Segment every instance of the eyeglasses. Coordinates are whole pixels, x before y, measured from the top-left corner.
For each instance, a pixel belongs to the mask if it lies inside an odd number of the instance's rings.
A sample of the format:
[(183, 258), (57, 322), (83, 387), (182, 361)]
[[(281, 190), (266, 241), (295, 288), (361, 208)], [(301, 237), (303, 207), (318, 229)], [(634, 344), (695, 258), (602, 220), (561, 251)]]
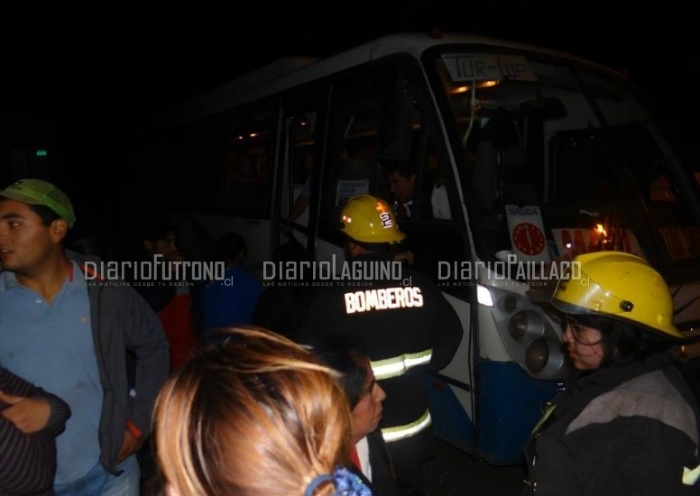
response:
[(603, 340), (601, 339), (592, 342), (587, 338), (589, 337), (584, 335), (584, 330), (589, 327), (579, 322), (573, 317), (567, 315), (563, 321), (565, 332), (567, 327), (571, 329), (572, 335), (577, 342), (587, 345), (592, 346), (599, 343)]
[(563, 321), (564, 331), (568, 326), (571, 330), (574, 335), (580, 335), (584, 327), (581, 323), (577, 321), (571, 316), (566, 316)]

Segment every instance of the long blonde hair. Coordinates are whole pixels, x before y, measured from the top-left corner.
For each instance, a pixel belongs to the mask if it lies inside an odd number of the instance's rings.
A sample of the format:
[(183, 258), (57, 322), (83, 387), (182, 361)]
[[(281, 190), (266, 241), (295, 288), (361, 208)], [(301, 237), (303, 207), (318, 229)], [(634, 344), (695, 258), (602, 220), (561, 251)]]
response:
[[(153, 430), (156, 442), (158, 467), (171, 492), (183, 496), (222, 495), (253, 496), (302, 496), (312, 478), (332, 471), (334, 467), (347, 461), (351, 440), (350, 412), (344, 393), (337, 383), (335, 373), (306, 348), (266, 329), (246, 326), (231, 328), (226, 344), (210, 346), (188, 361), (168, 379), (156, 400)], [(332, 485), (326, 484), (318, 489), (313, 495), (324, 496), (333, 493)]]

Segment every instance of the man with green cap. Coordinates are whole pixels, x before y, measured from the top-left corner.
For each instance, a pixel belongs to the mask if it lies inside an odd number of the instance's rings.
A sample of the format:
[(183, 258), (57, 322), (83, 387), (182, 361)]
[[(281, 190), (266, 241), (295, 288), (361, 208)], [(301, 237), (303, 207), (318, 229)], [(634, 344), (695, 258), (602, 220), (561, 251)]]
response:
[[(64, 432), (57, 439), (57, 469), (53, 487), (57, 495), (138, 495), (140, 471), (136, 455), (149, 431), (151, 412), (156, 395), (168, 374), (168, 344), (158, 317), (132, 287), (104, 279), (102, 274), (94, 274), (94, 264), (63, 248), (63, 241), (76, 220), (72, 203), (65, 193), (51, 183), (37, 179), (23, 179), (0, 191), (0, 308), (0, 363), (15, 373), (65, 399), (74, 413)], [(135, 395), (129, 394), (126, 370), (127, 349), (137, 357)]]

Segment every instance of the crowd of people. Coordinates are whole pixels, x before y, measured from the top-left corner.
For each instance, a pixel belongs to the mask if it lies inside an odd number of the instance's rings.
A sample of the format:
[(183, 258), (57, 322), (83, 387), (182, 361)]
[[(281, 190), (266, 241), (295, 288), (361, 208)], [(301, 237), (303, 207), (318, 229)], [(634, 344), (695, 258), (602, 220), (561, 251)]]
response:
[[(457, 312), (428, 277), (406, 266), (401, 275), (411, 284), (377, 278), (364, 288), (326, 287), (308, 296), (290, 328), (260, 309), (259, 301), (274, 309), (258, 282), (243, 269), (246, 241), (237, 233), (226, 233), (218, 241), (213, 259), (224, 264), (227, 283), (212, 280), (170, 285), (122, 284), (96, 269), (99, 255), (84, 246), (66, 249), (66, 238), (77, 219), (70, 198), (55, 185), (38, 179), (21, 179), (0, 192), (0, 495), (138, 495), (143, 492), (167, 496), (231, 495), (266, 496), (416, 496), (426, 494), (421, 466), (430, 455), (431, 423), (428, 395), (431, 373), (448, 365), (463, 336)], [(644, 259), (618, 251), (579, 255), (582, 279), (562, 278), (550, 302), (561, 316), (564, 344), (575, 373), (544, 413), (524, 451), (528, 469), (527, 493), (548, 495), (697, 494), (700, 413), (693, 394), (676, 367), (676, 344), (683, 336), (673, 325), (673, 301), (663, 278)], [(390, 204), (378, 198), (359, 194), (346, 203), (338, 220), (347, 259), (362, 262), (394, 261), (396, 244), (405, 238)], [(153, 222), (140, 234), (143, 261), (157, 257), (167, 266), (187, 259), (178, 248), (177, 230), (169, 223)], [(362, 300), (391, 301), (379, 293), (400, 297), (403, 305), (363, 307)], [(141, 470), (144, 456), (153, 457), (156, 470), (145, 483)]]

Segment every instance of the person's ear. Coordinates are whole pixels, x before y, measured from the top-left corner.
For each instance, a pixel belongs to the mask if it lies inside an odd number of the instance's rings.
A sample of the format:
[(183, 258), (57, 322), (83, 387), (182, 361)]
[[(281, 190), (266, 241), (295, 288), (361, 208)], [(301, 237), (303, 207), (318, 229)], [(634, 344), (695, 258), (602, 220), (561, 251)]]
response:
[(51, 239), (54, 243), (58, 243), (66, 237), (68, 231), (68, 227), (66, 221), (62, 219), (56, 219), (50, 224), (49, 229)]
[(348, 241), (347, 245), (348, 253), (353, 257), (354, 257), (362, 253), (359, 245), (352, 241)]

